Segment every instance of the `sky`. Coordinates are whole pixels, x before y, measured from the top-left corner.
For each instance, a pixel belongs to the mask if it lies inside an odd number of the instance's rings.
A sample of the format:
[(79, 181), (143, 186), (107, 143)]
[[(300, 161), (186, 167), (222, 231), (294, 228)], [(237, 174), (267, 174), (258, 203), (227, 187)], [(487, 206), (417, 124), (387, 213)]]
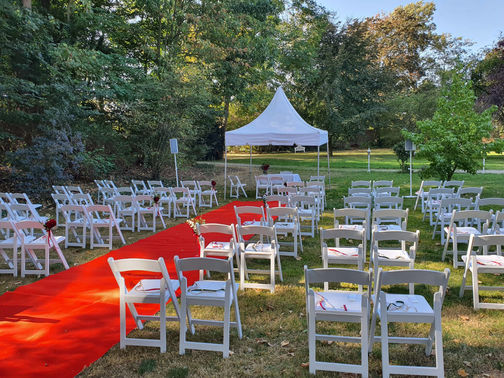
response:
[[(436, 9), (433, 20), (437, 27), (437, 33), (448, 33), (454, 36), (470, 40), (475, 43), (471, 49), (475, 52), (479, 52), (484, 48), (491, 48), (498, 39), (501, 32), (504, 34), (504, 0), (430, 0), (436, 4)], [(337, 19), (344, 21), (348, 18), (363, 18), (376, 15), (383, 12), (387, 14), (393, 11), (396, 7), (418, 1), (414, 0), (407, 1), (401, 0), (315, 0), (327, 9), (336, 12)]]

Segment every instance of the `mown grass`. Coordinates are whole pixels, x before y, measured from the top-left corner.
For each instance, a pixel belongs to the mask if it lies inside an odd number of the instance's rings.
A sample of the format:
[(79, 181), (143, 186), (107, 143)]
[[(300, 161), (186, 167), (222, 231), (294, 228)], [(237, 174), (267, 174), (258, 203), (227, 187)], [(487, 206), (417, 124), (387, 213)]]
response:
[[(170, 377), (231, 376), (307, 376), (308, 346), (307, 340), (303, 266), (321, 267), (319, 238), (304, 237), (304, 250), (299, 261), (289, 257), (281, 257), (285, 282), (278, 282), (274, 295), (266, 291), (248, 289), (238, 294), (244, 334), (243, 340), (239, 340), (235, 330), (231, 329), (231, 349), (234, 353), (226, 360), (217, 352), (188, 351), (183, 357), (178, 354), (178, 324), (170, 322), (167, 329), (168, 348), (166, 354), (160, 354), (157, 348), (131, 347), (121, 351), (117, 345), (81, 373), (82, 377), (121, 376)], [(417, 268), (443, 271), (447, 267), (452, 269), (447, 296), (443, 310), (443, 331), (445, 368), (447, 377), (459, 376), (460, 368), (470, 376), (504, 376), (504, 313), (496, 310), (472, 310), (472, 295), (468, 291), (462, 299), (457, 296), (463, 273), (461, 268), (453, 271), (450, 259), (442, 263), (439, 239), (431, 240), (431, 229), (418, 211), (410, 213), (408, 229), (421, 231), (421, 238), (416, 263)], [(342, 207), (342, 197), (353, 179), (393, 179), (395, 184), (401, 186), (401, 195), (409, 192), (409, 175), (392, 172), (362, 172), (340, 171), (334, 169), (332, 173), (332, 184), (328, 192), (328, 205), (321, 222), (321, 227), (330, 227), (332, 223), (331, 209)], [(466, 180), (466, 186), (485, 186), (483, 197), (504, 197), (503, 176), (492, 174), (472, 176), (459, 174), (455, 178)], [(426, 357), (419, 346), (401, 346), (392, 348), (391, 356), (393, 363), (410, 364), (434, 364), (434, 357)], [(359, 349), (349, 345), (324, 344), (319, 347), (319, 358), (352, 362), (359, 359)], [(84, 263), (109, 251), (105, 249), (85, 250), (76, 248), (63, 250), (71, 265)], [(198, 327), (196, 336), (190, 336), (192, 340), (210, 341), (221, 340), (223, 330), (209, 327)], [(3, 292), (39, 279), (38, 277), (14, 278), (3, 275), (1, 288)], [(370, 356), (370, 376), (381, 376), (381, 351), (376, 343)], [(413, 326), (395, 325), (391, 331), (402, 335), (409, 334), (423, 335), (428, 331), (424, 325)], [(157, 337), (159, 330), (158, 322), (149, 322), (143, 331), (134, 330), (132, 336), (140, 337)], [(357, 334), (357, 326), (342, 324), (322, 324), (325, 329), (333, 332)], [(203, 167), (204, 174), (217, 180), (221, 194), (224, 176), (222, 168)], [(200, 308), (192, 312), (196, 316), (223, 316), (219, 311)], [(125, 232), (128, 244), (147, 236), (149, 232), (137, 233)], [(305, 179), (313, 173), (313, 166), (294, 169)], [(245, 181), (249, 173), (248, 168), (231, 168), (231, 174), (239, 174)], [(492, 300), (504, 302), (504, 293), (491, 293)], [(421, 180), (415, 175), (413, 185), (416, 191)], [(404, 206), (412, 209), (414, 200), (407, 200)], [(169, 227), (185, 220), (170, 220)], [(63, 267), (53, 266), (52, 273), (60, 271)], [(319, 373), (320, 376), (339, 376), (331, 373)], [(502, 282), (502, 275), (492, 280)], [(420, 293), (427, 293), (426, 289), (419, 288)], [(484, 301), (491, 297), (484, 293)], [(253, 193), (249, 189), (249, 198)]]
[[(252, 164), (259, 165), (265, 162), (271, 165), (271, 169), (296, 166), (299, 167), (316, 167), (317, 161), (317, 153), (311, 148), (309, 152), (303, 153), (292, 153), (294, 152), (253, 154), (252, 159)], [(368, 160), (367, 150), (346, 150), (342, 151), (335, 151), (330, 159), (330, 166), (334, 169), (348, 168), (357, 169), (367, 169)], [(372, 149), (370, 161), (371, 169), (399, 169), (399, 164), (394, 153), (391, 149)], [(486, 160), (485, 169), (490, 170), (500, 170), (504, 169), (504, 154), (490, 153)], [(245, 152), (228, 154), (228, 162), (233, 163), (249, 164), (250, 160), (249, 154)], [(426, 159), (413, 158), (413, 168), (416, 170), (427, 164)], [(327, 162), (326, 151), (322, 149), (320, 159), (320, 165), (323, 170), (327, 168)]]

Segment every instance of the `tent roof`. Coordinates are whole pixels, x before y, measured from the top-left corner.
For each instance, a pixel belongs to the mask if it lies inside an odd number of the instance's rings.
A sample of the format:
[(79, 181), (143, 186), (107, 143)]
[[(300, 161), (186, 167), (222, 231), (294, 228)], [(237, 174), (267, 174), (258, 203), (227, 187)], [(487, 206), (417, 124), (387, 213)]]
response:
[(327, 131), (318, 129), (310, 125), (301, 118), (289, 101), (281, 87), (279, 87), (270, 103), (264, 111), (254, 120), (248, 124), (240, 128), (225, 133), (225, 145), (230, 146), (253, 145), (291, 145), (295, 144), (303, 146), (319, 146), (328, 142), (328, 135)]

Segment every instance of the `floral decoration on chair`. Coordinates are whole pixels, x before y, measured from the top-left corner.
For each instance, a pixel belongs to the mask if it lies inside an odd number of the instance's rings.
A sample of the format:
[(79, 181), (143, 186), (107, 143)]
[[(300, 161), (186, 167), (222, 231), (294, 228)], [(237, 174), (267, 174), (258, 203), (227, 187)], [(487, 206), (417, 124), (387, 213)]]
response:
[(188, 219), (186, 222), (191, 228), (192, 229), (195, 236), (199, 236), (198, 233), (198, 224), (204, 224), (207, 222), (201, 217), (194, 217), (196, 218)]
[(44, 223), (44, 227), (47, 232), (47, 241), (49, 245), (51, 237), (51, 231), (57, 224), (56, 220), (54, 219), (49, 219)]
[(270, 165), (266, 163), (263, 163), (261, 166), (261, 168), (263, 172), (263, 174), (267, 174), (268, 168), (269, 170)]
[(213, 180), (212, 179), (211, 183), (212, 188), (215, 192), (216, 188), (216, 182), (217, 181)]

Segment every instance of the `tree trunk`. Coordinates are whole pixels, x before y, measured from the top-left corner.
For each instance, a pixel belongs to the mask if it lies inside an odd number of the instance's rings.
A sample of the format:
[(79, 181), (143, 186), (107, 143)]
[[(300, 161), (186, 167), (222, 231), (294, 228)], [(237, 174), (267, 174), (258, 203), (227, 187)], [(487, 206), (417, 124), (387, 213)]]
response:
[(227, 129), (228, 120), (229, 116), (229, 111), (230, 103), (231, 99), (229, 95), (224, 98), (224, 115), (222, 125), (220, 129), (220, 135), (222, 142), (222, 144), (223, 148), (218, 151), (219, 158), (220, 160), (223, 156), (224, 151), (225, 147), (225, 133)]
[(29, 9), (33, 8), (32, 7), (32, 1), (30, 0), (22, 0), (22, 4), (24, 8)]

